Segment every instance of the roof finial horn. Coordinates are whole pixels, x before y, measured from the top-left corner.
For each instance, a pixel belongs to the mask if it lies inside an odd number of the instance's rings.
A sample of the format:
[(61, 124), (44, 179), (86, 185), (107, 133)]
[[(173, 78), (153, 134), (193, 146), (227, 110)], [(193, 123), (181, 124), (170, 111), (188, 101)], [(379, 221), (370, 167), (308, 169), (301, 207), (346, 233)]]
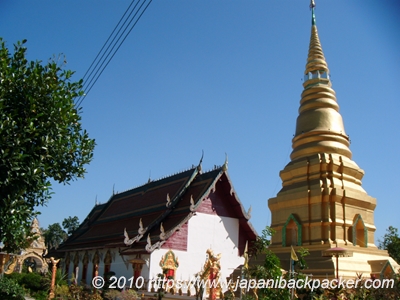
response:
[(202, 163), (204, 155), (204, 150), (202, 150), (202, 155), (199, 163), (197, 167), (197, 169), (200, 175), (202, 172)]
[(226, 152), (225, 154), (225, 161), (223, 166), (222, 167), (222, 171), (224, 171), (224, 172), (228, 170), (228, 156)]

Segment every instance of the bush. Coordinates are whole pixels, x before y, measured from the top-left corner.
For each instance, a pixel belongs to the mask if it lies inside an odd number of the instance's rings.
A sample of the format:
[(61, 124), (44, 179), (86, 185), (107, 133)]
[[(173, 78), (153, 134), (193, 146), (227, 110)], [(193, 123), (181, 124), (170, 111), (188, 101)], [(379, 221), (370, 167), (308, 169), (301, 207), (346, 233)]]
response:
[(137, 292), (136, 291), (132, 289), (127, 289), (129, 290), (123, 290), (121, 293), (121, 300), (133, 300), (138, 298)]
[(13, 280), (9, 278), (4, 278), (0, 279), (0, 299), (5, 300), (24, 300), (25, 291), (24, 291), (23, 287)]
[(116, 299), (120, 296), (120, 292), (119, 291), (114, 289), (110, 289), (105, 292), (104, 297), (107, 300), (112, 300)]
[(47, 300), (49, 296), (49, 292), (44, 290), (42, 290), (35, 293), (32, 293), (31, 296), (32, 297), (36, 300)]
[(13, 281), (18, 283), (18, 284), (22, 285), (21, 282), (22, 279), (25, 275), (25, 273), (22, 273), (14, 272), (10, 274), (5, 274), (5, 277), (12, 279)]
[[(56, 288), (63, 285), (68, 285), (67, 280), (67, 274), (64, 273), (61, 269), (57, 269), (56, 273), (55, 282), (55, 288)], [(52, 279), (52, 271), (48, 271), (43, 280), (44, 282), (44, 287), (48, 290), (50, 290)]]
[(26, 273), (28, 274), (24, 274), (24, 275), (18, 283), (28, 289), (34, 292), (45, 289), (44, 284), (43, 278), (40, 274), (36, 273)]
[(71, 293), (70, 295), (70, 290), (68, 286), (69, 285), (60, 285), (55, 287), (55, 294), (57, 299), (70, 299)]
[(110, 289), (112, 290), (107, 290), (104, 295), (104, 298), (108, 300), (113, 300), (117, 299), (122, 300), (133, 300), (138, 298), (137, 292), (131, 289), (127, 290), (124, 290), (121, 292), (115, 289)]

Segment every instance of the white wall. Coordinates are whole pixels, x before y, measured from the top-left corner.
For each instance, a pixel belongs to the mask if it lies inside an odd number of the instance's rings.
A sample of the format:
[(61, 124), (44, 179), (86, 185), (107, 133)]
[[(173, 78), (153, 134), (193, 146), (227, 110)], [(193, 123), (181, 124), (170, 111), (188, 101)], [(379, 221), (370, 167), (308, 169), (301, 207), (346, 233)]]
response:
[[(239, 223), (238, 219), (231, 218), (201, 213), (198, 213), (189, 220), (188, 227), (188, 251), (173, 250), (179, 261), (179, 267), (176, 272), (176, 280), (188, 280), (194, 277), (194, 275), (202, 269), (206, 259), (206, 250), (210, 248), (217, 254), (222, 253), (221, 262), (221, 279), (224, 279), (230, 275), (234, 269), (243, 263), (244, 259), (238, 256), (239, 232)], [(162, 272), (161, 268), (159, 264), (161, 257), (170, 249), (162, 249), (154, 251), (151, 255), (150, 275), (153, 279), (157, 274)]]

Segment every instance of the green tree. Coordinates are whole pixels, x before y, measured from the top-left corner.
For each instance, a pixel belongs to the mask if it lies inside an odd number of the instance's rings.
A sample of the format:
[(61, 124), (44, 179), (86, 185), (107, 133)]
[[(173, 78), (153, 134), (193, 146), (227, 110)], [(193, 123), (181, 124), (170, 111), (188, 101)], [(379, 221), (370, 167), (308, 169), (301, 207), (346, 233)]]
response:
[(58, 248), (59, 245), (66, 239), (68, 235), (67, 234), (62, 228), (59, 223), (56, 223), (49, 225), (48, 230), (47, 228), (43, 234), (45, 240), (45, 244), (49, 250), (53, 248)]
[(70, 215), (69, 217), (64, 219), (62, 223), (64, 230), (66, 230), (67, 234), (70, 235), (79, 227), (79, 220), (77, 216), (71, 217)]
[(383, 241), (379, 240), (379, 248), (387, 250), (389, 254), (396, 262), (400, 264), (400, 238), (398, 233), (398, 229), (392, 226), (389, 226), (386, 233), (383, 238)]
[(71, 81), (72, 71), (63, 69), (56, 60), (50, 60), (47, 64), (43, 64), (39, 61), (28, 61), (25, 56), (27, 50), (24, 46), (26, 40), (16, 43), (12, 54), (0, 37), (0, 202), (0, 242), (4, 243), (3, 251), (14, 252), (29, 245), (30, 226), (33, 218), (37, 215), (36, 208), (46, 203), (51, 197), (51, 180), (64, 184), (83, 176), (85, 172), (84, 166), (92, 160), (95, 143), (82, 128), (81, 124), (80, 109), (75, 108), (74, 99), (82, 94), (82, 80), (75, 82)]
[[(270, 244), (270, 238), (275, 232), (273, 229), (267, 226), (262, 232), (261, 236), (257, 237), (257, 238), (252, 247), (252, 256), (259, 256), (264, 257), (263, 263), (259, 265), (253, 265), (250, 269), (248, 275), (253, 278), (257, 280), (264, 279), (264, 280), (271, 279), (275, 280), (280, 277), (285, 277), (282, 272), (280, 265), (280, 261), (278, 257), (270, 250), (268, 248)], [(256, 291), (259, 299), (290, 299), (290, 292), (288, 289), (278, 288), (261, 288)], [(251, 294), (248, 298), (254, 298)]]

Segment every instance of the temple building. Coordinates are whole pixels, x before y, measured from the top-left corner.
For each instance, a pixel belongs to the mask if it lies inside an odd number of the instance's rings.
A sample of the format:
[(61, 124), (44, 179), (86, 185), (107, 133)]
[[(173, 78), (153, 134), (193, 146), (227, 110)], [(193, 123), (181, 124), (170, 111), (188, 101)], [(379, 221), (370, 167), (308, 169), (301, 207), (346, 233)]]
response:
[[(270, 249), (278, 255), (284, 268), (289, 270), (291, 245), (296, 249), (303, 247), (310, 251), (310, 255), (306, 258), (309, 268), (304, 272), (313, 274), (314, 278), (323, 278), (337, 276), (354, 279), (357, 273), (367, 277), (385, 277), (397, 271), (399, 267), (386, 251), (378, 249), (374, 242), (375, 227), (374, 222), (374, 212), (377, 200), (366, 193), (362, 186), (363, 171), (352, 159), (352, 154), (349, 148), (349, 137), (346, 133), (334, 91), (331, 86), (328, 66), (323, 53), (317, 30), (314, 9), (315, 5), (313, 0), (310, 6), (312, 10), (311, 35), (300, 103), (299, 113), (289, 162), (280, 173), (282, 187), (277, 196), (268, 200), (268, 205), (272, 215), (271, 226), (276, 232), (272, 239)], [(335, 256), (344, 256), (337, 260)]]
[[(236, 268), (244, 263), (243, 253), (247, 242), (255, 241), (257, 235), (249, 221), (250, 213), (245, 211), (234, 189), (227, 172), (227, 160), (224, 165), (207, 172), (202, 172), (201, 163), (188, 170), (156, 181), (152, 181), (133, 189), (112, 195), (108, 202), (95, 206), (80, 226), (68, 240), (61, 244), (58, 250), (64, 257), (64, 267), (70, 278), (74, 275), (77, 282), (90, 282), (95, 275), (102, 276), (111, 271), (119, 277), (123, 276), (136, 279), (140, 277), (147, 283), (161, 274), (167, 278), (189, 282), (198, 272), (208, 278), (210, 269), (205, 267), (209, 263), (214, 266), (218, 266), (218, 276), (225, 278)], [(180, 292), (194, 294), (193, 290), (183, 288)]]
[(48, 264), (45, 258), (46, 248), (44, 238), (40, 229), (39, 223), (37, 217), (32, 221), (31, 228), (31, 232), (36, 238), (32, 240), (28, 248), (22, 249), (16, 254), (11, 254), (0, 252), (0, 273), (10, 274), (14, 272), (22, 273), (24, 266), (27, 272), (32, 272), (47, 273), (48, 269)]

